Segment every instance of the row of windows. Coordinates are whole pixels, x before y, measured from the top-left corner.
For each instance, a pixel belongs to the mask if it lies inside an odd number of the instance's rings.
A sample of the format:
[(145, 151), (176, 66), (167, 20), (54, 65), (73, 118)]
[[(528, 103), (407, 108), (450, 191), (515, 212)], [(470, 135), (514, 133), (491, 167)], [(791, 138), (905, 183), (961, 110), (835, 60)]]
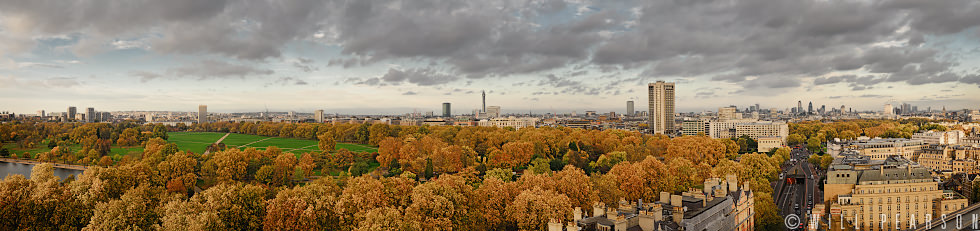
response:
[(892, 193), (911, 192), (926, 191), (937, 190), (937, 186), (926, 186), (922, 187), (904, 187), (893, 190), (890, 188), (885, 189), (879, 188), (876, 190), (872, 189), (868, 190), (863, 189), (859, 191), (859, 194), (871, 193)]

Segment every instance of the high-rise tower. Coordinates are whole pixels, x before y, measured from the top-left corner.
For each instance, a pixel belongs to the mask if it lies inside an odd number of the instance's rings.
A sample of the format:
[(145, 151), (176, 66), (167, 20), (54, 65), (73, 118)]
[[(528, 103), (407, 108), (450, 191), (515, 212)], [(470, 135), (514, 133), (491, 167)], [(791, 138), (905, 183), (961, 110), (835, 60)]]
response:
[(632, 116), (633, 115), (635, 111), (634, 110), (634, 101), (630, 100), (631, 101), (627, 101), (626, 115), (628, 116)]
[(451, 117), (451, 103), (447, 102), (444, 102), (442, 105), (442, 109), (443, 111), (442, 116), (446, 118)]
[(481, 112), (486, 112), (486, 93), (485, 91), (481, 91), (482, 93), (482, 108)]
[(77, 110), (77, 108), (73, 106), (69, 106), (67, 110), (67, 120), (74, 120), (76, 116)]
[(199, 105), (198, 123), (201, 124), (208, 122), (207, 115), (207, 105)]
[(86, 118), (86, 122), (90, 123), (95, 122), (95, 109), (92, 107), (88, 107), (90, 108), (87, 108)]
[(666, 134), (670, 134), (674, 128), (675, 90), (675, 83), (670, 83), (662, 81), (648, 84), (649, 109), (649, 119), (648, 126), (653, 133)]

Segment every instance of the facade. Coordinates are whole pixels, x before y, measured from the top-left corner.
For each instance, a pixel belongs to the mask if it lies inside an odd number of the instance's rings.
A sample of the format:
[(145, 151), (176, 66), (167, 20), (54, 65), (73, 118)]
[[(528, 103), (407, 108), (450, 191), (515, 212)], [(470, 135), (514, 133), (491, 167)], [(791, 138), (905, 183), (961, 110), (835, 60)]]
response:
[(69, 120), (74, 119), (76, 118), (77, 108), (73, 106), (69, 106), (67, 110), (67, 116)]
[(675, 84), (662, 81), (648, 84), (649, 110), (649, 119), (648, 126), (653, 133), (664, 134), (671, 134), (674, 127), (675, 95)]
[(831, 203), (832, 210), (839, 210), (841, 218), (861, 230), (880, 230), (895, 226), (896, 215), (906, 225), (910, 223), (909, 219), (916, 219), (916, 223), (924, 223), (928, 217), (937, 218), (939, 214), (934, 212), (934, 205), (941, 201), (943, 193), (939, 188), (939, 184), (933, 180), (929, 169), (923, 167), (900, 156), (891, 156), (882, 160), (876, 160), (863, 155), (852, 154), (843, 154), (832, 163), (828, 171), (824, 187), (824, 201)]
[(447, 117), (445, 118), (451, 117), (451, 104), (448, 102), (444, 102), (442, 105), (442, 111), (443, 109), (442, 116), (443, 117)]
[(930, 131), (915, 133), (911, 136), (913, 140), (920, 140), (927, 144), (931, 144), (950, 145), (959, 144), (962, 139), (966, 137), (964, 132), (961, 130), (952, 130), (943, 132)]
[(500, 106), (487, 106), (485, 110), (487, 116), (493, 118), (500, 117), (501, 113), (501, 109)]
[(92, 107), (90, 107), (86, 109), (85, 120), (88, 124), (89, 123), (95, 122), (95, 117), (96, 117), (95, 113), (95, 109)]
[(893, 113), (893, 106), (890, 104), (885, 104), (883, 108), (883, 114), (888, 115), (892, 115)]
[(507, 127), (512, 127), (515, 129), (519, 129), (527, 127), (535, 127), (538, 120), (537, 118), (528, 117), (526, 118), (517, 118), (512, 116), (507, 118), (496, 118), (480, 120), (477, 125), (479, 126), (498, 127), (502, 128)]
[(789, 132), (788, 124), (781, 122), (767, 122), (757, 121), (753, 122), (737, 121), (725, 121), (723, 122), (709, 122), (707, 128), (707, 135), (713, 138), (720, 138), (727, 139), (740, 137), (744, 135), (751, 137), (749, 138), (757, 139), (761, 137), (779, 137), (784, 144)]
[(724, 121), (740, 119), (739, 116), (737, 116), (736, 112), (737, 110), (735, 106), (731, 106), (727, 107), (722, 107), (718, 109), (718, 120), (720, 121)]
[(324, 119), (324, 110), (315, 110), (314, 115), (314, 120), (318, 123), (323, 123)]
[(923, 166), (936, 171), (945, 172), (949, 172), (953, 174), (961, 173), (974, 174), (980, 173), (977, 168), (977, 159), (980, 154), (980, 148), (956, 145), (930, 145), (921, 150), (917, 162)]
[(207, 116), (208, 116), (207, 109), (207, 105), (199, 105), (198, 119), (198, 123), (201, 124), (209, 122)]
[(856, 151), (861, 155), (867, 156), (876, 160), (882, 160), (887, 158), (890, 156), (901, 156), (909, 160), (917, 160), (919, 152), (927, 146), (922, 141), (896, 138), (890, 138), (888, 139), (877, 139), (859, 140), (851, 142), (847, 148)]
[(782, 137), (768, 136), (766, 137), (760, 137), (756, 138), (756, 139), (758, 146), (758, 151), (761, 152), (767, 152), (773, 149), (774, 148), (778, 148), (784, 146), (783, 139)]
[(626, 113), (625, 115), (629, 116), (633, 116), (635, 112), (634, 107), (634, 101), (627, 101)]
[(704, 231), (727, 230), (745, 231), (754, 230), (754, 196), (747, 184), (739, 187), (735, 175), (728, 175), (725, 179), (715, 178), (705, 179), (703, 190), (693, 189), (680, 195), (672, 195), (666, 192), (660, 192), (659, 202), (645, 203), (641, 200), (634, 202), (628, 202), (622, 199), (616, 208), (598, 202), (593, 205), (591, 216), (583, 212), (581, 208), (573, 209), (573, 221), (566, 223), (559, 221), (549, 221), (548, 231), (607, 231), (632, 230), (643, 231), (666, 230), (693, 230)]
[(703, 135), (708, 135), (707, 129), (710, 122), (701, 120), (695, 121), (686, 121), (682, 122), (682, 135), (688, 136)]

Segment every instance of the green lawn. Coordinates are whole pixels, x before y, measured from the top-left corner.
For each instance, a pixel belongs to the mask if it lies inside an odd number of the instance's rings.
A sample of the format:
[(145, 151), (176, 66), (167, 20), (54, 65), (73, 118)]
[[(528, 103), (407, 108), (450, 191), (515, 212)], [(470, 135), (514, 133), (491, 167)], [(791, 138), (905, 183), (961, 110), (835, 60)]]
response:
[[(25, 157), (22, 155), (25, 153), (30, 154), (31, 158), (35, 158), (39, 153), (48, 152), (52, 150), (47, 147), (45, 142), (45, 146), (29, 149), (18, 149), (15, 143), (5, 143), (2, 147), (8, 148), (12, 154), (16, 154), (21, 157)], [(125, 147), (112, 146), (109, 154), (114, 160), (118, 160), (122, 158), (122, 156), (129, 155), (138, 155), (142, 153), (143, 147), (139, 146)], [(81, 149), (81, 145), (76, 144), (69, 146), (74, 153)]]
[[(270, 146), (275, 146), (286, 152), (293, 153), (299, 155), (306, 152), (320, 151), (315, 140), (310, 140), (291, 138), (269, 137), (254, 135), (232, 133), (221, 142), (231, 147), (245, 148), (252, 147), (262, 150)], [(212, 143), (224, 136), (224, 133), (190, 132), (171, 132), (169, 141), (175, 143), (183, 150), (187, 150), (199, 153), (203, 153), (208, 144)], [(336, 149), (346, 149), (356, 152), (376, 152), (378, 148), (358, 144), (338, 143)]]

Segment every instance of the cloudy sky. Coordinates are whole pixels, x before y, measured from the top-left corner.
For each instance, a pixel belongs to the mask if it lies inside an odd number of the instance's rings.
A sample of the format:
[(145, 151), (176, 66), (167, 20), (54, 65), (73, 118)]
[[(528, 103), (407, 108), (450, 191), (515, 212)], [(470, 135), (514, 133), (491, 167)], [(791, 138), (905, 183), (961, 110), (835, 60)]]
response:
[(342, 113), (398, 113), (437, 110), (442, 102), (452, 102), (455, 113), (467, 113), (479, 106), (480, 90), (487, 90), (488, 105), (500, 105), (505, 112), (625, 111), (625, 100), (636, 100), (637, 110), (646, 110), (646, 84), (658, 80), (677, 82), (678, 111), (715, 110), (718, 106), (760, 104), (764, 107), (784, 109), (795, 105), (797, 100), (835, 107), (842, 105), (862, 110), (879, 110), (885, 102), (909, 102), (925, 110), (925, 106), (980, 109), (980, 0), (926, 0), (848, 1), (804, 0), (652, 0), (626, 1), (552, 0), (528, 1), (416, 0), (284, 1), (166, 0), (0, 0), (0, 109), (29, 114), (37, 110), (62, 111), (69, 105), (106, 110), (160, 110), (195, 111), (198, 104), (208, 104), (211, 111), (223, 112), (264, 110), (305, 112), (320, 109)]

